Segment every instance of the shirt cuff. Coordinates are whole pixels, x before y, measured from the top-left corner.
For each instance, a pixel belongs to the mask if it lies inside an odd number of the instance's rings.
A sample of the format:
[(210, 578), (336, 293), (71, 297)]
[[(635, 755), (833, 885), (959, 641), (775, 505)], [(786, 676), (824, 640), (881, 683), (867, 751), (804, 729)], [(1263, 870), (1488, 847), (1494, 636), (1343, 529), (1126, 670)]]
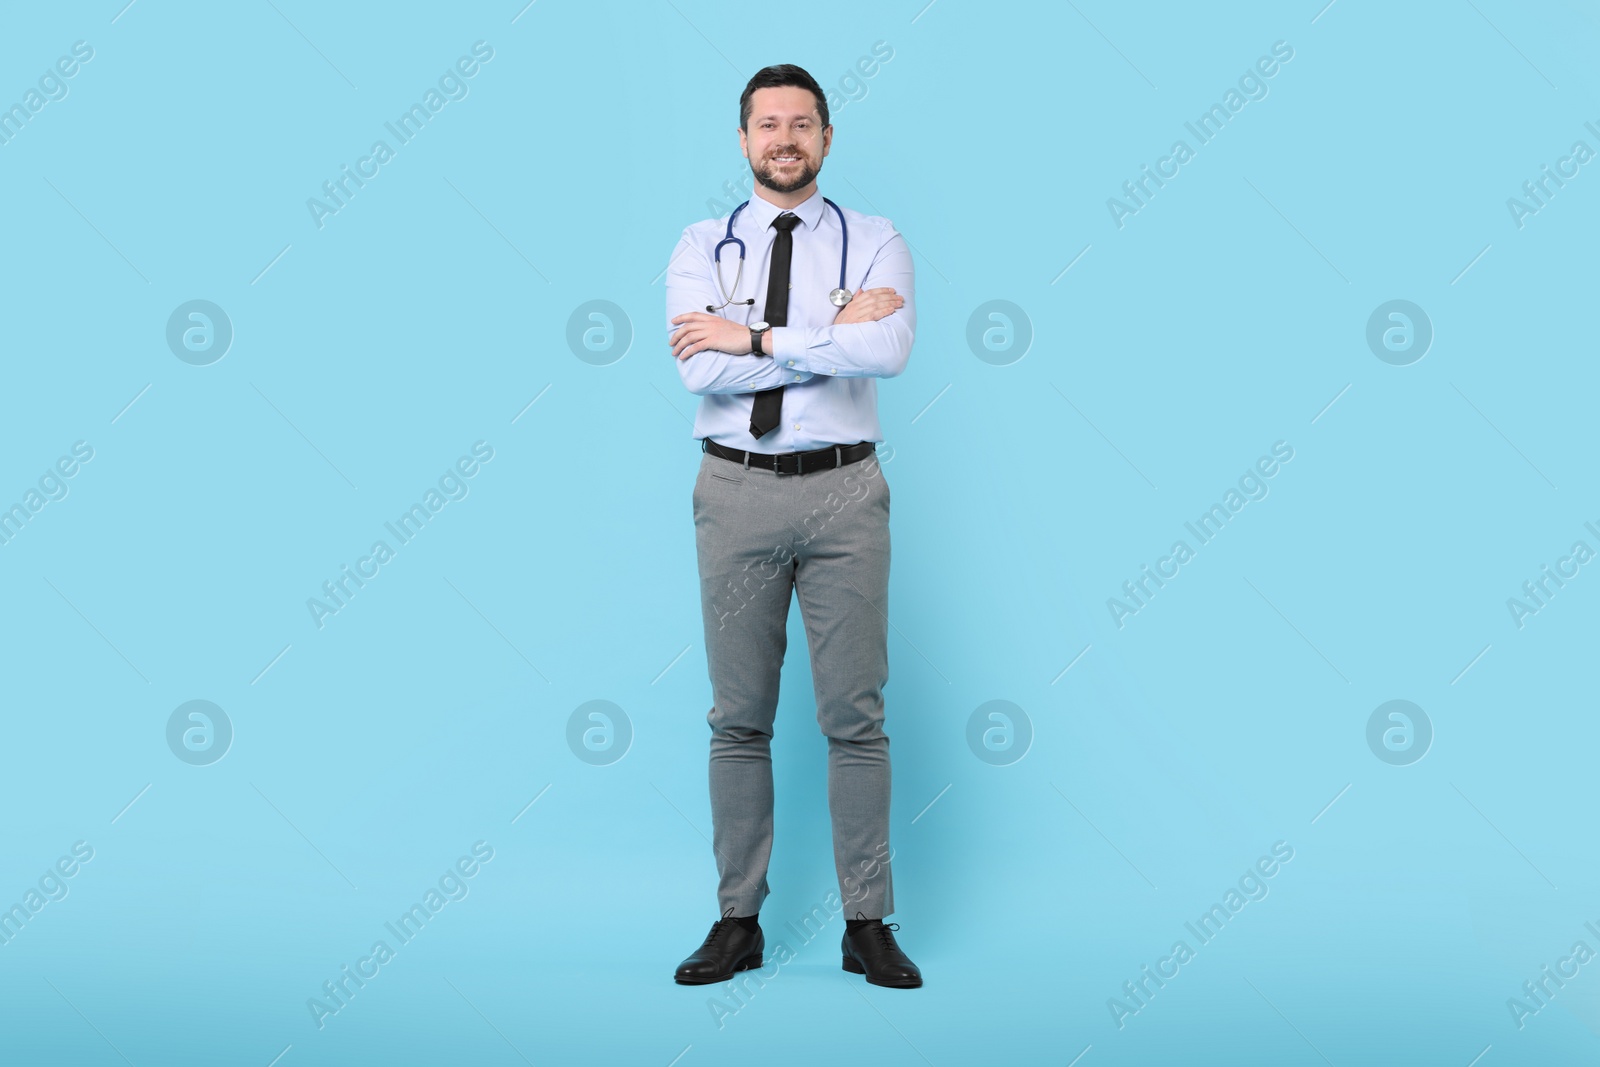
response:
[(812, 359), (812, 350), (806, 347), (807, 330), (796, 327), (774, 327), (767, 331), (764, 347), (770, 348), (776, 365), (795, 380), (802, 380), (801, 374), (808, 378), (815, 374), (837, 374), (836, 367), (827, 366), (824, 359)]

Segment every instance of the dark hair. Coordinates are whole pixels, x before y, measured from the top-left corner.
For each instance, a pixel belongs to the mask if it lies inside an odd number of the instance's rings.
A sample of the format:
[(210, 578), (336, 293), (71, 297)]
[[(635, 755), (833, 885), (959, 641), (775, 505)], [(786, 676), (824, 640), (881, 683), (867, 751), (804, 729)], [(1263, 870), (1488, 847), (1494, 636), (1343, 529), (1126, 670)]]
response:
[(829, 110), (823, 90), (806, 70), (794, 64), (781, 64), (762, 68), (750, 80), (740, 97), (740, 127), (747, 132), (754, 90), (765, 88), (794, 86), (809, 90), (815, 97), (822, 128), (829, 126)]

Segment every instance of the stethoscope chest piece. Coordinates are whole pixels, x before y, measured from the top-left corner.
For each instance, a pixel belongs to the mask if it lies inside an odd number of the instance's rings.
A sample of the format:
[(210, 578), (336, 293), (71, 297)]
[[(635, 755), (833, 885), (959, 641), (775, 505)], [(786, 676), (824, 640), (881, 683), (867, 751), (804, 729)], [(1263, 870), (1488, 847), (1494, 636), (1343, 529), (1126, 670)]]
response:
[(842, 308), (851, 301), (853, 295), (850, 290), (843, 288), (834, 288), (829, 295), (829, 300), (834, 306)]

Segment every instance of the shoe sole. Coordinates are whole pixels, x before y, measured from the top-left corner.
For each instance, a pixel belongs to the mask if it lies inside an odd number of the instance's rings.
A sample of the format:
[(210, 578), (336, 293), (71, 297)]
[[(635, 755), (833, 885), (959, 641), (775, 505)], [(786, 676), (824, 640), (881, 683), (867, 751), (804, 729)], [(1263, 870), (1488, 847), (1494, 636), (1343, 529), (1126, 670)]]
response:
[(758, 956), (747, 959), (734, 967), (733, 970), (723, 975), (707, 978), (675, 976), (675, 983), (688, 985), (709, 984), (730, 980), (738, 971), (749, 969), (756, 969), (762, 967), (762, 957)]
[[(867, 976), (866, 979), (868, 983), (890, 988), (917, 988), (923, 984), (921, 979), (890, 981), (886, 981)], [(864, 969), (861, 964), (847, 956), (842, 956), (842, 969), (848, 972), (865, 975)]]

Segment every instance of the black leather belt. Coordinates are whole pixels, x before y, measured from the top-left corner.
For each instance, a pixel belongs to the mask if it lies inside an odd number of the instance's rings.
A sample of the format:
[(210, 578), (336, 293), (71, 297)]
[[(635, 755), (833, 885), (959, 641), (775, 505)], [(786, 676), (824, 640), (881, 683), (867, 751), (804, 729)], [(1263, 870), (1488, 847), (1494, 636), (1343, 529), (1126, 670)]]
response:
[(875, 453), (875, 442), (864, 441), (848, 445), (836, 445), (809, 451), (769, 454), (728, 448), (704, 437), (702, 450), (723, 459), (784, 474), (802, 474), (831, 469), (859, 461)]

